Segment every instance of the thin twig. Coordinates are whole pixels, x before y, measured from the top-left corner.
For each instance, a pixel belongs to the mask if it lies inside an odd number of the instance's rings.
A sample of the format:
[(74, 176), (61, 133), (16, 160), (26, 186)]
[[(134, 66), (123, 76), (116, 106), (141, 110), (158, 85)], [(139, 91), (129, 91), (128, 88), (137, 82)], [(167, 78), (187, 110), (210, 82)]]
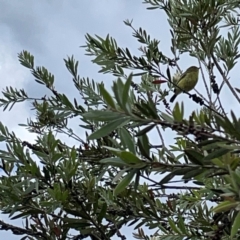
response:
[(223, 107), (220, 99), (219, 95), (218, 93), (217, 97), (219, 105), (219, 106), (222, 110), (222, 111), (226, 118), (227, 116), (227, 115)]
[(56, 132), (61, 133), (63, 133), (76, 140), (77, 141), (81, 142), (83, 144), (85, 143), (81, 138), (67, 127), (64, 128), (70, 132), (67, 132), (61, 128), (60, 129), (56, 129)]
[(240, 99), (236, 92), (229, 82), (227, 78), (222, 70), (215, 57), (213, 54), (211, 54), (213, 61), (219, 72), (222, 76), (224, 81), (227, 85), (232, 93), (235, 97), (240, 104)]
[(162, 147), (165, 147), (165, 145), (163, 137), (160, 130), (158, 126), (156, 126), (156, 128), (162, 143)]
[(33, 232), (32, 230), (26, 229), (21, 228), (13, 225), (11, 225), (2, 221), (1, 219), (0, 221), (0, 230), (11, 230), (13, 234), (18, 235), (22, 235), (26, 234), (30, 236), (41, 236), (42, 239), (46, 239), (46, 238), (42, 233), (38, 232)]
[(183, 190), (181, 189), (188, 190), (199, 190), (202, 188), (198, 187), (184, 186), (172, 186), (160, 185), (160, 187), (152, 189), (154, 190), (169, 189), (174, 189)]
[[(203, 71), (200, 60), (199, 59), (198, 57), (199, 66), (200, 64), (201, 73), (203, 81), (207, 94), (210, 101), (211, 103), (211, 97), (207, 84), (204, 73), (203, 72)], [(199, 94), (200, 94), (201, 98), (202, 97), (200, 93), (198, 91), (195, 91)], [(204, 99), (207, 101), (205, 98)]]

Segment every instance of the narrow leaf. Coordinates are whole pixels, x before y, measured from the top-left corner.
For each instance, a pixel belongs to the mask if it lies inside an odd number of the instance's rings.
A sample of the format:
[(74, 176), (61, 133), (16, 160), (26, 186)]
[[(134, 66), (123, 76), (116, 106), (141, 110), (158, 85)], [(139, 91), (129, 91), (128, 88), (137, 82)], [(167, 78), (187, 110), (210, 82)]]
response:
[(116, 196), (124, 190), (129, 184), (132, 180), (135, 174), (136, 174), (136, 170), (133, 170), (131, 171), (123, 178), (121, 182), (119, 182), (119, 183), (114, 190), (114, 195)]
[(115, 103), (113, 99), (106, 89), (105, 89), (103, 84), (100, 84), (99, 87), (100, 93), (101, 95), (104, 99), (106, 103), (114, 109), (116, 108)]
[(216, 158), (220, 157), (224, 155), (230, 151), (229, 149), (225, 149), (221, 148), (222, 149), (215, 150), (211, 153), (206, 156), (203, 160), (204, 161), (210, 160)]
[(130, 75), (127, 80), (124, 86), (122, 96), (122, 103), (123, 107), (126, 107), (127, 102), (129, 98), (129, 91), (132, 81), (132, 75)]
[(127, 124), (129, 122), (129, 118), (127, 117), (123, 117), (125, 118), (122, 118), (112, 121), (105, 125), (104, 126), (93, 133), (87, 138), (90, 140), (97, 139), (108, 135), (110, 133), (118, 128), (123, 126)]
[(132, 153), (130, 152), (125, 151), (121, 152), (120, 156), (122, 160), (128, 164), (130, 164), (141, 163), (140, 159)]
[(236, 217), (235, 216), (234, 222), (232, 226), (231, 233), (231, 238), (233, 238), (236, 234), (240, 228), (240, 213), (239, 211)]

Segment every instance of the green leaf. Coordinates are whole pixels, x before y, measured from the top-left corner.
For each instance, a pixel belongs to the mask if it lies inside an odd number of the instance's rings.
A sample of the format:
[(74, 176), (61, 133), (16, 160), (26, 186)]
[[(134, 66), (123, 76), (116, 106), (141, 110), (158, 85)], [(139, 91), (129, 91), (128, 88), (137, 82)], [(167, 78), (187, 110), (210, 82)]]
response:
[(228, 133), (233, 134), (235, 137), (236, 132), (234, 126), (231, 122), (227, 117), (223, 118), (216, 114), (217, 115), (214, 115), (217, 125), (218, 125), (222, 126), (224, 130)]
[(130, 152), (135, 153), (135, 146), (134, 139), (126, 128), (120, 128), (119, 130), (119, 134), (121, 141), (121, 142), (124, 146), (126, 150), (127, 147), (130, 151)]
[(184, 153), (185, 151), (185, 153), (188, 157), (188, 158), (192, 163), (200, 165), (203, 165), (203, 161), (202, 161), (204, 158), (204, 156), (195, 150), (191, 149), (185, 149)]
[(122, 95), (122, 94), (124, 86), (120, 78), (117, 80), (118, 81), (113, 83), (113, 87), (112, 87), (114, 94), (115, 99), (116, 97), (117, 102), (122, 109), (123, 109), (123, 105), (122, 100), (123, 102)]
[(38, 184), (34, 183), (33, 183), (31, 184), (30, 185), (23, 193), (25, 195), (29, 194), (31, 192), (38, 187), (36, 185)]
[[(149, 112), (147, 108), (143, 106), (138, 103), (135, 103), (135, 106), (143, 115), (148, 116), (149, 114)], [(137, 113), (136, 115), (138, 116)]]
[(124, 115), (121, 113), (111, 111), (105, 110), (107, 111), (97, 110), (94, 110), (90, 111), (86, 113), (82, 114), (83, 117), (89, 120), (105, 121), (109, 121), (118, 119), (123, 117)]
[(169, 182), (169, 181), (176, 175), (172, 172), (168, 174), (164, 177), (163, 177), (159, 183), (159, 185), (161, 185)]
[(7, 138), (2, 135), (0, 135), (0, 142), (7, 140), (5, 139)]
[(60, 96), (62, 100), (63, 103), (67, 106), (72, 109), (74, 109), (74, 107), (65, 94), (60, 94)]
[(117, 157), (113, 158), (107, 158), (100, 160), (100, 163), (109, 165), (119, 167), (125, 166), (126, 164), (121, 158)]
[(231, 238), (233, 238), (236, 234), (240, 228), (240, 212), (238, 212), (238, 213), (234, 220), (231, 231)]
[(136, 73), (132, 75), (134, 76), (141, 76), (146, 74), (148, 72), (139, 72), (141, 73)]
[(152, 160), (150, 157), (150, 148), (148, 138), (149, 137), (145, 134), (139, 137), (138, 138), (138, 144), (137, 144), (140, 151), (142, 155), (146, 157), (147, 159)]
[(187, 235), (187, 232), (183, 217), (180, 215), (179, 214), (178, 219), (179, 217), (178, 226), (182, 232), (183, 233)]
[(239, 93), (240, 93), (240, 89), (236, 88), (234, 89)]
[(93, 133), (89, 136), (88, 135), (88, 140), (91, 140), (100, 138), (106, 136), (110, 133), (118, 128), (119, 128), (125, 125), (129, 122), (129, 117), (124, 117), (110, 122), (106, 124), (102, 127)]
[(234, 145), (230, 145), (226, 143), (227, 144), (223, 143), (219, 142), (221, 143), (216, 143), (215, 146), (217, 146), (223, 149), (236, 150), (240, 149), (240, 146)]
[[(81, 217), (86, 219), (88, 216), (84, 211), (77, 211), (73, 209), (69, 208), (64, 208), (64, 209), (67, 213), (72, 215), (75, 216)], [(69, 220), (68, 217), (67, 219)]]
[(155, 124), (151, 124), (153, 125), (147, 126), (147, 127), (143, 129), (138, 132), (137, 132), (136, 136), (139, 136), (143, 135), (148, 132), (152, 130), (155, 126)]
[(86, 219), (87, 219), (89, 218), (87, 217), (84, 219), (71, 218), (65, 217), (62, 219), (64, 223), (64, 227), (77, 228), (75, 229), (80, 228), (85, 228), (91, 225)]
[(129, 98), (129, 91), (132, 81), (132, 73), (128, 78), (124, 86), (122, 96), (122, 104), (125, 110), (127, 103), (127, 102)]
[(174, 221), (172, 221), (169, 217), (168, 221), (171, 228), (174, 232), (181, 235), (182, 233), (175, 224)]
[(184, 175), (190, 171), (194, 170), (196, 168), (190, 167), (183, 167), (185, 168), (180, 168), (173, 171), (172, 170), (172, 174), (176, 175), (174, 176), (179, 176)]
[(105, 217), (107, 209), (107, 205), (105, 202), (102, 206), (101, 210), (99, 214), (97, 214), (97, 219), (98, 223), (101, 223), (103, 218)]
[(161, 114), (161, 116), (163, 119), (164, 120), (170, 123), (173, 123), (174, 121), (172, 117), (167, 114), (166, 115), (163, 111)]
[(7, 133), (7, 128), (5, 128), (3, 124), (0, 122), (0, 130), (4, 136), (5, 136), (9, 135)]
[(15, 217), (11, 217), (11, 220), (13, 220), (25, 217), (26, 216), (37, 214), (41, 214), (45, 211), (42, 211), (37, 209), (34, 209), (25, 211), (24, 212), (14, 216)]
[(180, 122), (182, 122), (183, 118), (183, 111), (181, 111), (178, 101), (175, 105), (175, 106), (172, 113), (175, 121)]
[(125, 168), (123, 169), (117, 173), (117, 175), (112, 179), (112, 183), (118, 182), (117, 181), (121, 178), (123, 178), (121, 177), (131, 169), (129, 168)]
[(136, 174), (136, 170), (135, 169), (131, 171), (122, 179), (121, 183), (120, 181), (119, 183), (114, 190), (114, 195), (116, 196), (124, 190), (125, 190), (125, 189), (129, 184), (132, 180), (135, 174)]
[(225, 212), (229, 210), (233, 209), (237, 207), (239, 203), (237, 202), (227, 201), (223, 201), (225, 202), (222, 202), (216, 206), (216, 207), (212, 209), (212, 211), (217, 213), (220, 212)]
[(146, 103), (143, 102), (142, 105), (146, 108), (147, 108), (150, 115), (151, 116), (155, 119), (159, 119), (159, 114), (158, 116), (156, 105), (153, 101), (151, 96), (150, 95), (149, 93), (148, 95), (148, 102)]
[(154, 10), (160, 8), (158, 6), (156, 7), (147, 7), (148, 10)]
[(204, 173), (206, 170), (201, 168), (201, 167), (197, 168), (193, 168), (187, 172), (186, 172), (182, 178), (183, 179), (190, 179), (200, 175)]
[(141, 160), (136, 156), (132, 153), (130, 152), (124, 151), (120, 153), (120, 157), (122, 160), (128, 164), (142, 163), (141, 162)]
[[(213, 140), (208, 140), (200, 142), (197, 146), (200, 147), (205, 147), (202, 149), (207, 149), (205, 150), (209, 149), (212, 149), (216, 147), (216, 143), (221, 142), (220, 140), (216, 139), (211, 139)], [(209, 144), (211, 147), (208, 148)]]
[(220, 157), (224, 155), (229, 152), (231, 151), (229, 149), (225, 149), (221, 148), (222, 149), (215, 150), (211, 153), (206, 156), (203, 160), (204, 161), (210, 160), (216, 158)]
[(99, 84), (99, 88), (101, 96), (102, 96), (107, 104), (108, 105), (112, 107), (110, 108), (116, 109), (116, 107), (115, 103), (113, 99), (106, 89), (105, 89), (103, 84)]
[(117, 148), (105, 146), (102, 146), (112, 152), (114, 154), (120, 155), (120, 154), (122, 150), (121, 150)]

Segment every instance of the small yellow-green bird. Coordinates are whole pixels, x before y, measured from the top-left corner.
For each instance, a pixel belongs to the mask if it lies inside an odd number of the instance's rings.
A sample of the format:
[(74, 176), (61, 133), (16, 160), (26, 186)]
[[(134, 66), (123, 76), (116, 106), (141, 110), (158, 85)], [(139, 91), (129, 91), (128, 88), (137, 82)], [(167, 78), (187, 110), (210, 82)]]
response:
[(174, 95), (171, 97), (170, 102), (173, 102), (179, 93), (180, 94), (183, 90), (187, 92), (188, 92), (192, 90), (196, 85), (198, 81), (199, 72), (199, 68), (195, 66), (191, 66), (182, 74), (176, 84), (180, 87), (179, 88), (175, 88), (174, 91)]

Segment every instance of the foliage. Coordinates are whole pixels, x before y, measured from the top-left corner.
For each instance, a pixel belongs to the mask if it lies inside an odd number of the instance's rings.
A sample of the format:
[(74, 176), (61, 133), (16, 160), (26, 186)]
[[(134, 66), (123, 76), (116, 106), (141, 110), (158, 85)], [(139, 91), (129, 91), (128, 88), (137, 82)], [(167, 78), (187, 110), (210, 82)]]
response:
[[(22, 65), (30, 70), (37, 84), (41, 84), (51, 91), (51, 95), (38, 99), (30, 96), (23, 89), (17, 90), (10, 86), (5, 89), (0, 104), (3, 110), (10, 109), (18, 102), (30, 101), (37, 117), (20, 126), (37, 135), (36, 143), (30, 143), (24, 139), (20, 139), (4, 125), (0, 123), (0, 140), (6, 143), (6, 150), (0, 150), (2, 174), (0, 181), (0, 193), (1, 211), (12, 219), (24, 219), (24, 228), (18, 227), (0, 221), (2, 230), (10, 230), (14, 233), (30, 239), (83, 239), (89, 236), (93, 239), (111, 239), (114, 235), (122, 239), (127, 239), (121, 229), (125, 225), (134, 227), (135, 231), (132, 235), (137, 239), (151, 239), (145, 232), (146, 228), (152, 229), (156, 239), (239, 239), (240, 235), (240, 194), (240, 171), (239, 162), (240, 140), (240, 120), (234, 111), (226, 113), (223, 99), (220, 95), (225, 87), (230, 90), (234, 99), (240, 103), (240, 89), (234, 87), (230, 80), (230, 74), (237, 65), (239, 57), (238, 47), (240, 42), (239, 21), (239, 1), (229, 0), (167, 0), (144, 0), (149, 9), (158, 9), (166, 13), (170, 28), (172, 57), (159, 50), (159, 40), (152, 39), (145, 29), (134, 29), (132, 21), (126, 20), (125, 24), (132, 29), (134, 38), (142, 45), (139, 56), (133, 55), (129, 49), (119, 47), (115, 39), (109, 36), (104, 38), (87, 34), (85, 47), (87, 55), (93, 56), (93, 63), (100, 65), (100, 73), (109, 73), (117, 77), (112, 86), (112, 91), (107, 90), (105, 85), (79, 76), (78, 69), (78, 62), (72, 57), (65, 59), (65, 64), (72, 77), (73, 82), (83, 101), (79, 103), (75, 97), (72, 103), (66, 94), (56, 91), (54, 84), (55, 78), (45, 67), (35, 67), (33, 55), (26, 51), (19, 53), (19, 60)], [(206, 94), (198, 91), (194, 94), (187, 93), (196, 109), (186, 118), (186, 103), (177, 103), (172, 109), (167, 100), (168, 95), (176, 84), (175, 77), (171, 76), (170, 69), (180, 72), (179, 61), (184, 53), (189, 53), (189, 59), (196, 59), (200, 66)], [(78, 130), (70, 127), (69, 121), (74, 118), (78, 118), (80, 128), (86, 130), (86, 139), (78, 135)], [(64, 134), (75, 140), (77, 144), (72, 147), (63, 142), (57, 134)], [(177, 134), (176, 141), (169, 146), (166, 142), (166, 133), (170, 130)], [(222, 29), (228, 29), (227, 37), (222, 36)], [(149, 136), (154, 132), (158, 139), (153, 139)], [(166, 72), (162, 71), (162, 66), (166, 66)], [(222, 77), (216, 79), (216, 72)], [(132, 74), (126, 74), (127, 70), (131, 70)]]

